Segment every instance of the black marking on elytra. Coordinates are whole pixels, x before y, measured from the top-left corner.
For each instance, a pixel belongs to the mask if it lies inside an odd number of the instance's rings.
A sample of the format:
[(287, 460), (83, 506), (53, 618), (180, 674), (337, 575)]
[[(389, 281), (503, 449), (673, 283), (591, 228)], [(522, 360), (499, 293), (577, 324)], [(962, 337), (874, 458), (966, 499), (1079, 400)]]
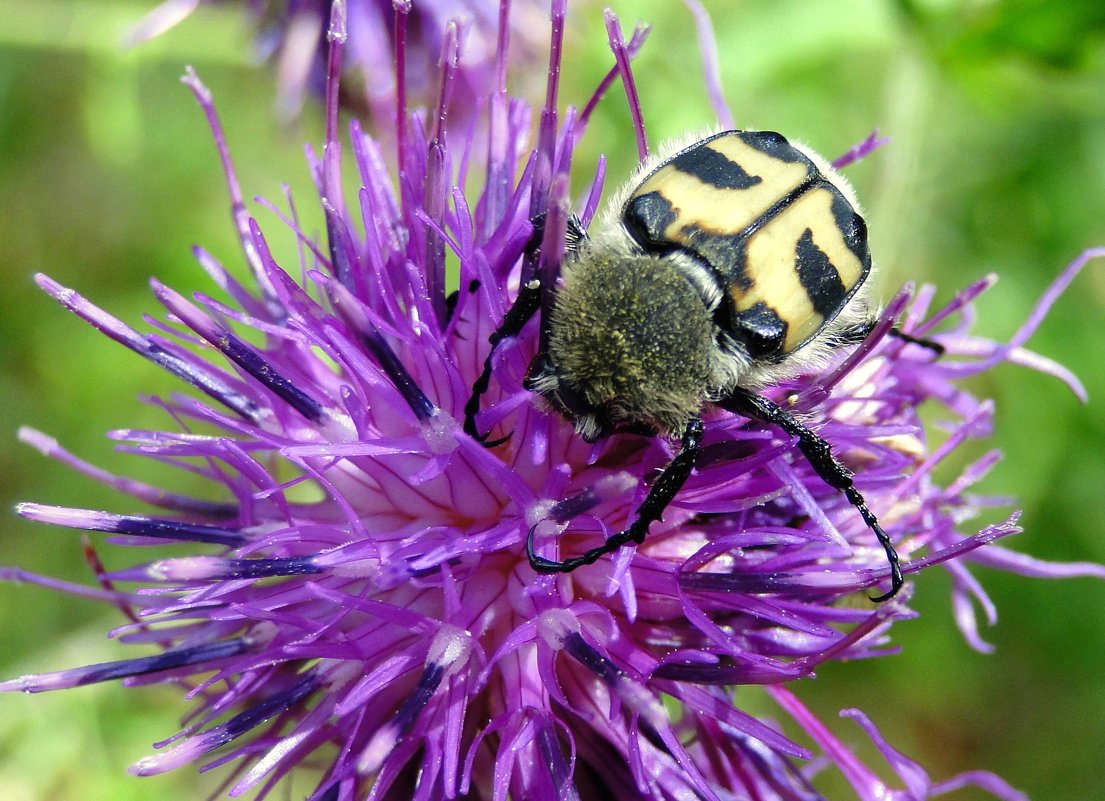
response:
[(861, 283), (870, 270), (871, 260), (868, 243), (868, 235), (866, 223), (863, 219), (834, 185), (826, 181), (822, 183), (832, 194), (832, 203), (831, 207), (834, 219), (842, 235), (844, 243), (853, 253), (863, 266), (863, 271), (857, 284)]
[(787, 139), (780, 134), (770, 131), (740, 131), (737, 135), (747, 145), (775, 159), (790, 163), (805, 163), (811, 176), (819, 172), (813, 163), (803, 152), (791, 145)]
[(751, 307), (732, 315), (729, 333), (744, 345), (750, 357), (757, 360), (771, 360), (782, 356), (788, 327), (786, 322), (770, 307), (764, 301), (759, 301)]
[(627, 204), (623, 212), (623, 223), (630, 234), (646, 251), (663, 250), (670, 250), (676, 245), (666, 238), (665, 233), (668, 227), (677, 220), (678, 215), (670, 201), (657, 191), (633, 197)]
[[(673, 242), (667, 239), (642, 241), (635, 233), (634, 237), (649, 249), (682, 249), (697, 257), (716, 273), (725, 279), (722, 286), (734, 283), (746, 290), (751, 287), (752, 281), (748, 277), (746, 265), (746, 246), (751, 237), (774, 219), (814, 185), (814, 179), (808, 179), (782, 197), (741, 231), (722, 233), (702, 228), (695, 224), (684, 226), (679, 232), (687, 241), (683, 243)], [(626, 223), (629, 228), (628, 205)], [(671, 220), (664, 220), (669, 225)]]
[(687, 225), (679, 232), (687, 240), (683, 248), (694, 256), (712, 272), (722, 289), (735, 285), (746, 291), (752, 288), (754, 282), (746, 270), (747, 257), (746, 252), (748, 236), (743, 232), (736, 234), (721, 234), (692, 225)]
[(751, 175), (740, 165), (732, 161), (721, 153), (704, 145), (686, 151), (674, 157), (668, 163), (672, 168), (696, 178), (711, 187), (724, 190), (745, 190), (763, 182), (761, 176)]
[(777, 160), (807, 165), (807, 176), (800, 184), (778, 200), (743, 230), (724, 233), (708, 230), (692, 224), (679, 231), (686, 242), (674, 242), (665, 233), (679, 216), (671, 201), (658, 191), (635, 196), (628, 201), (622, 213), (622, 222), (632, 238), (646, 251), (658, 253), (683, 250), (696, 257), (722, 279), (722, 286), (734, 283), (747, 290), (752, 284), (745, 273), (744, 256), (745, 242), (806, 192), (819, 185), (827, 186), (833, 194), (833, 212), (848, 244), (867, 268), (871, 262), (866, 250), (866, 228), (863, 221), (834, 186), (825, 180), (813, 162), (778, 133), (767, 131), (726, 131), (691, 146), (657, 168), (657, 172), (669, 164), (718, 188), (746, 188), (759, 182), (760, 178), (750, 175), (737, 164), (706, 146), (712, 140), (735, 135), (747, 145)]
[(811, 229), (807, 228), (797, 242), (795, 258), (795, 268), (799, 281), (806, 292), (814, 309), (826, 320), (834, 316), (843, 305), (849, 294), (829, 256), (816, 245)]

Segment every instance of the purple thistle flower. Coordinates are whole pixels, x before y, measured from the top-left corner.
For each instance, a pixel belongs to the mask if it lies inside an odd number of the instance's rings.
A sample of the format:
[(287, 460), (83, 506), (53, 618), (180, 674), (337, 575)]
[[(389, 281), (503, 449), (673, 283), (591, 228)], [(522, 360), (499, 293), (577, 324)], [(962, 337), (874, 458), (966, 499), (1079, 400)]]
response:
[[(524, 554), (528, 530), (562, 552), (575, 553), (624, 528), (673, 446), (663, 439), (621, 434), (588, 444), (521, 385), (540, 336), (535, 323), (497, 350), (479, 427), (510, 438), (487, 449), (458, 424), (497, 327), (528, 273), (554, 274), (562, 257), (569, 165), (590, 111), (561, 113), (557, 93), (565, 3), (555, 2), (548, 92), (531, 148), (530, 108), (506, 95), (503, 72), (486, 86), (488, 134), (451, 127), (454, 78), (467, 70), (459, 58), (446, 58), (435, 112), (407, 115), (402, 90), (395, 164), (355, 121), (344, 147), (337, 129), (338, 77), (345, 34), (341, 3), (331, 25), (327, 143), (310, 160), (327, 226), (322, 244), (307, 235), (294, 212), (277, 213), (303, 243), (300, 264), (278, 263), (258, 222), (245, 209), (212, 99), (193, 72), (185, 78), (208, 118), (227, 173), (235, 219), (255, 287), (241, 285), (206, 251), (196, 256), (229, 301), (152, 285), (169, 318), (143, 335), (44, 275), (36, 279), (46, 292), (101, 332), (184, 380), (201, 394), (157, 401), (181, 424), (181, 432), (115, 432), (134, 451), (203, 475), (224, 492), (222, 502), (186, 497), (100, 471), (36, 431), (21, 432), (25, 443), (160, 511), (127, 515), (26, 503), (17, 508), (28, 520), (109, 533), (124, 547), (169, 541), (195, 546), (192, 555), (144, 562), (100, 575), (101, 589), (80, 588), (12, 569), (2, 575), (117, 605), (129, 616), (116, 636), (155, 655), (8, 680), (0, 690), (37, 692), (117, 679), (181, 683), (195, 706), (184, 728), (131, 770), (147, 776), (201, 760), (206, 768), (232, 763), (229, 792), (267, 794), (288, 772), (308, 759), (325, 767), (312, 799), (409, 798), (817, 799), (812, 776), (821, 764), (838, 768), (860, 799), (925, 799), (973, 784), (1001, 799), (1024, 798), (991, 773), (969, 773), (938, 783), (889, 745), (862, 712), (847, 711), (886, 759), (903, 789), (891, 789), (805, 708), (787, 684), (828, 661), (890, 654), (889, 627), (909, 614), (907, 593), (874, 609), (854, 598), (887, 580), (886, 558), (848, 500), (821, 480), (787, 436), (726, 412), (711, 413), (697, 470), (644, 542), (568, 575), (538, 576)], [(978, 281), (935, 312), (929, 286), (894, 297), (872, 336), (825, 371), (786, 382), (767, 393), (807, 418), (845, 460), (901, 552), (907, 576), (940, 564), (951, 573), (958, 626), (981, 649), (973, 601), (992, 616), (992, 606), (968, 567), (973, 562), (1038, 576), (1105, 575), (1098, 565), (1045, 565), (994, 544), (1017, 530), (1015, 514), (974, 534), (960, 531), (981, 509), (1005, 504), (971, 492), (999, 455), (987, 452), (942, 487), (932, 471), (968, 441), (990, 435), (994, 406), (965, 390), (962, 380), (1007, 361), (1051, 373), (1083, 395), (1072, 374), (1023, 347), (1057, 297), (1096, 251), (1087, 251), (1066, 269), (1008, 344), (973, 335), (974, 301), (994, 280)], [(628, 62), (642, 37), (626, 42), (609, 14), (610, 38), (642, 153), (648, 144)], [(733, 685), (760, 684), (790, 722), (784, 725), (745, 713), (734, 701)], [(944, 346), (944, 358), (885, 336), (893, 321)], [(601, 162), (577, 212), (586, 224), (595, 212), (603, 178)], [(936, 405), (946, 437), (932, 448), (918, 410)], [(536, 215), (544, 213), (548, 246), (536, 263), (527, 249)], [(356, 171), (355, 195), (343, 185), (346, 146)], [(843, 159), (859, 157), (878, 144), (873, 137)]]

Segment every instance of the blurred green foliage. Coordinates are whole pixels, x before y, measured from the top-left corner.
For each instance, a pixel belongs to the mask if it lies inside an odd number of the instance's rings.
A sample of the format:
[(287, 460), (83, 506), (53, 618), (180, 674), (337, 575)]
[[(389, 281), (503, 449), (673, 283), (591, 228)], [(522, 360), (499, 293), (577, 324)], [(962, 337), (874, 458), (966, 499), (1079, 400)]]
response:
[[(241, 273), (222, 175), (205, 123), (188, 91), (176, 82), (185, 63), (195, 64), (217, 99), (246, 195), (279, 199), (286, 181), (305, 210), (313, 204), (301, 143), (321, 141), (314, 107), (292, 131), (274, 121), (272, 76), (251, 62), (250, 31), (231, 8), (204, 9), (176, 30), (132, 52), (115, 47), (124, 32), (152, 3), (0, 0), (0, 343), (2, 408), (0, 486), (5, 508), (18, 499), (126, 511), (127, 503), (14, 442), (19, 424), (39, 427), (97, 465), (179, 485), (179, 476), (111, 448), (106, 429), (172, 426), (156, 408), (133, 399), (179, 390), (172, 380), (67, 315), (32, 285), (30, 274), (44, 271), (134, 325), (155, 308), (145, 282), (151, 274), (178, 288), (215, 292), (190, 255), (200, 243)], [(1098, 0), (1057, 3), (1044, 0), (720, 0), (708, 4), (716, 26), (723, 83), (738, 126), (779, 130), (832, 157), (878, 128), (892, 143), (848, 171), (866, 205), (885, 297), (906, 280), (937, 283), (941, 299), (992, 270), (1003, 279), (981, 302), (979, 332), (999, 338), (1010, 336), (1052, 278), (1085, 247), (1105, 244), (1105, 6)], [(983, 656), (969, 650), (953, 628), (945, 575), (931, 570), (916, 585), (918, 620), (894, 627), (900, 657), (828, 667), (796, 688), (826, 720), (853, 704), (869, 712), (892, 743), (940, 778), (975, 767), (994, 770), (1037, 799), (1098, 797), (1105, 710), (1099, 667), (1105, 648), (1105, 585), (1088, 579), (1046, 583), (978, 570), (1002, 615), (1001, 624), (983, 633), (997, 653)], [(1092, 397), (1084, 408), (1055, 380), (1006, 366), (973, 385), (998, 403), (998, 431), (972, 455), (997, 444), (1007, 454), (984, 490), (1017, 498), (1026, 532), (1007, 545), (1046, 559), (1105, 561), (1101, 490), (1105, 483), (1104, 263), (1089, 267), (1029, 344), (1077, 371)], [(6, 800), (196, 798), (213, 789), (219, 779), (186, 769), (159, 779), (131, 779), (123, 769), (172, 732), (185, 707), (171, 691), (104, 686), (39, 697), (0, 696), (0, 783)], [(0, 585), (0, 676), (119, 658), (124, 650), (102, 638), (118, 614), (36, 588)], [(712, 125), (691, 18), (678, 2), (612, 2), (626, 29), (639, 17), (655, 26), (635, 69), (652, 142)], [(1, 562), (89, 583), (76, 533), (35, 526), (9, 516), (0, 529)], [(611, 62), (596, 3), (573, 5), (562, 97), (581, 105)], [(616, 86), (602, 104), (576, 160), (582, 184), (598, 152), (609, 154), (611, 182), (628, 173), (636, 159), (623, 96)], [(855, 725), (843, 720), (833, 727), (877, 764)], [(256, 210), (268, 233), (278, 231), (267, 211)], [(275, 251), (290, 254), (292, 243), (275, 235)], [(830, 783), (829, 798), (851, 797)], [(105, 546), (108, 565), (122, 564)]]

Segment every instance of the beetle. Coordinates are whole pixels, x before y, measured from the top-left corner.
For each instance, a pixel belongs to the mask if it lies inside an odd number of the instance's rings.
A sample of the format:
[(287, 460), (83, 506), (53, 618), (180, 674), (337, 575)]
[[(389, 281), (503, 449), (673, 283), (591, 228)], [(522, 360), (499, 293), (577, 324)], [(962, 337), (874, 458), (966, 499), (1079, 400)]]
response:
[[(634, 178), (615, 194), (591, 234), (570, 216), (561, 284), (554, 290), (547, 324), (547, 346), (534, 358), (524, 386), (547, 400), (588, 441), (626, 430), (681, 437), (681, 448), (651, 487), (629, 527), (582, 554), (555, 562), (536, 553), (534, 525), (525, 546), (530, 565), (538, 573), (571, 572), (630, 542), (640, 543), (691, 474), (704, 434), (701, 412), (706, 403), (776, 426), (794, 439), (818, 475), (855, 507), (884, 550), (890, 570), (890, 589), (875, 601), (891, 599), (904, 584), (900, 560), (892, 542), (826, 440), (759, 391), (819, 366), (838, 348), (864, 340), (877, 319), (869, 299), (872, 265), (865, 222), (851, 186), (824, 158), (774, 132), (732, 130), (669, 146), (642, 164)], [(542, 287), (537, 279), (527, 282), (499, 328), (490, 337), (491, 348), (465, 409), (465, 431), (490, 447), (500, 443), (477, 431), (475, 416), (490, 379), (492, 353), (502, 340), (516, 335), (541, 306)], [(894, 330), (894, 335), (940, 352), (940, 345)]]

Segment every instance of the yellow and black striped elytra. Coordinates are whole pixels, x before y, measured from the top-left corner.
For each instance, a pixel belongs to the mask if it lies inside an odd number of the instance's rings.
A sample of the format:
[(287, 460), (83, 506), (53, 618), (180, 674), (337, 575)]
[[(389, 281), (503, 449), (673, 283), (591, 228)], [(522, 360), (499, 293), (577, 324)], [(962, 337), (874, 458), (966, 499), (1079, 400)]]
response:
[(649, 174), (630, 196), (622, 214), (627, 231), (645, 251), (658, 252), (678, 248), (696, 256), (726, 290), (725, 308), (718, 324), (743, 340), (752, 358), (781, 359), (804, 345), (840, 312), (871, 270), (865, 221), (841, 191), (805, 153), (774, 132), (732, 131), (710, 136), (675, 155)]
[[(490, 448), (505, 441), (477, 431), (476, 416), (491, 377), (493, 349), (504, 339), (517, 335), (532, 316), (541, 310), (544, 348), (532, 362), (525, 385), (573, 423), (587, 441), (621, 431), (681, 436), (680, 451), (652, 485), (629, 527), (590, 549), (558, 560), (539, 556), (534, 525), (525, 541), (528, 563), (538, 573), (570, 572), (630, 543), (640, 544), (691, 473), (704, 431), (701, 413), (707, 403), (771, 424), (792, 437), (819, 476), (848, 499), (877, 538), (887, 556), (889, 589), (875, 601), (892, 597), (904, 583), (900, 563), (892, 543), (826, 441), (758, 391), (823, 364), (838, 347), (863, 341), (876, 317), (867, 300), (871, 263), (865, 222), (851, 187), (822, 157), (774, 132), (727, 131), (673, 144), (642, 164), (634, 178), (613, 196), (590, 233), (571, 217), (564, 263), (548, 309), (540, 309), (544, 293), (538, 280), (526, 282), (502, 325), (490, 338), (491, 348), (465, 409), (464, 430)], [(541, 241), (541, 219), (537, 219), (534, 246)]]

